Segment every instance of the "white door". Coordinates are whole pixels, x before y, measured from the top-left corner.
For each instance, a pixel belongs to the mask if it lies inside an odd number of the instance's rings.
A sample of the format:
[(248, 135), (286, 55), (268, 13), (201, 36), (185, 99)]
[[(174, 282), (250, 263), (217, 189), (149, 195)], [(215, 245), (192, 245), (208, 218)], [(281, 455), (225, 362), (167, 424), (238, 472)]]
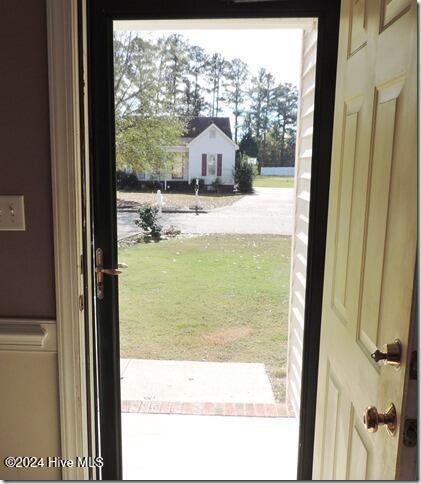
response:
[[(406, 351), (408, 339), (416, 253), (417, 205), (416, 127), (417, 122), (416, 71), (416, 2), (407, 0), (343, 0), (341, 14), (331, 179), (320, 354), (313, 475), (314, 479), (394, 479), (402, 424), (401, 413), (406, 366)], [(397, 432), (391, 437), (383, 425), (373, 434), (365, 428), (363, 417), (366, 406), (375, 406), (379, 412), (384, 412), (392, 401), (397, 410)], [(402, 364), (399, 369), (377, 363), (370, 355), (386, 343), (392, 343), (397, 337), (402, 343)]]

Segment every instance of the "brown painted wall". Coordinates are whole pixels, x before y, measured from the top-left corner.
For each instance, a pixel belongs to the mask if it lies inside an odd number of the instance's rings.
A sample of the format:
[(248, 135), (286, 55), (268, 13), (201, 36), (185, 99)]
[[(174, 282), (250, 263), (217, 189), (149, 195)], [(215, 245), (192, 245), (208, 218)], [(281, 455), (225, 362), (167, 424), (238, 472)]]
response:
[(10, 232), (0, 231), (0, 317), (55, 318), (54, 268), (52, 224), (50, 156), (49, 143), (48, 78), (45, 0), (0, 0), (0, 194), (24, 194), (25, 200), (26, 232)]
[[(47, 42), (45, 0), (0, 0), (0, 194), (23, 194), (25, 198), (26, 232), (0, 232), (0, 317), (31, 318), (55, 318), (54, 268), (49, 133)], [(6, 468), (3, 463), (5, 456), (61, 456), (57, 354), (53, 352), (10, 351), (0, 350), (0, 479), (61, 479), (61, 470), (56, 468)]]

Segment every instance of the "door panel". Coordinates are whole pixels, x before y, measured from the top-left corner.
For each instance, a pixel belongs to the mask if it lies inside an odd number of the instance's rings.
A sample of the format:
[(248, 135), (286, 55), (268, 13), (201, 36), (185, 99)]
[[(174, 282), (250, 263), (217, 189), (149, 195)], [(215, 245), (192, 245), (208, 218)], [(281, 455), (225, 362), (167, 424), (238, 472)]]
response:
[[(322, 321), (313, 477), (317, 479), (391, 479), (395, 478), (406, 365), (402, 364), (398, 370), (375, 362), (370, 355), (376, 349), (399, 338), (403, 348), (402, 363), (406, 360), (415, 266), (417, 205), (416, 138), (416, 2), (344, 0), (342, 4), (339, 47), (335, 118), (334, 127)], [(368, 405), (376, 406), (379, 412), (385, 411), (390, 401), (395, 404), (398, 415), (398, 432), (391, 438), (383, 427), (375, 433), (367, 433), (363, 421), (363, 411)]]
[(366, 4), (366, 0), (358, 0), (354, 2), (353, 1), (351, 6), (350, 23), (348, 46), (348, 54), (351, 55), (361, 48), (365, 46), (367, 41)]

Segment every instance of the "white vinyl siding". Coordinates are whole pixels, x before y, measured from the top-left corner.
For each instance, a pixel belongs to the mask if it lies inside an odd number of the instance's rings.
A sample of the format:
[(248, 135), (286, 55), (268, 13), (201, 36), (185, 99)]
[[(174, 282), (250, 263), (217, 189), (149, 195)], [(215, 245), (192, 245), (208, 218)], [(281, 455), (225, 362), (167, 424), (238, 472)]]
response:
[[(206, 186), (214, 183), (216, 177), (218, 176), (222, 184), (229, 185), (234, 185), (233, 173), (235, 162), (235, 154), (236, 148), (232, 141), (215, 129), (215, 138), (210, 139), (209, 134), (210, 130), (202, 135), (200, 135), (189, 144), (189, 171), (188, 176), (189, 180), (193, 179), (197, 177), (203, 179)], [(217, 175), (217, 159), (219, 154), (222, 155), (222, 172), (220, 176)], [(202, 155), (207, 154), (206, 171), (206, 175), (202, 177)], [(210, 157), (214, 157), (214, 168), (210, 170)]]
[(287, 381), (286, 399), (289, 410), (297, 416), (299, 415), (301, 388), (301, 377), (304, 319), (307, 260), (307, 250), (310, 194), (314, 101), (317, 39), (317, 24), (315, 20), (313, 27), (303, 32), (301, 74), (299, 94), (299, 111), (297, 121), (297, 135), (295, 181), (295, 201), (294, 228), (292, 244), (290, 295), (288, 346)]

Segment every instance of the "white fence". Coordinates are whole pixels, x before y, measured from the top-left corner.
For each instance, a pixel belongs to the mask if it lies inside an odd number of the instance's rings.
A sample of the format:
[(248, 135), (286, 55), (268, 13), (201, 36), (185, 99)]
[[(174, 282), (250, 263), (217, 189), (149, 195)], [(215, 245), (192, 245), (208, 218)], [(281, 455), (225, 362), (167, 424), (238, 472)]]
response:
[(295, 172), (295, 168), (293, 167), (261, 167), (261, 171), (260, 174), (264, 176), (284, 176), (293, 177)]

